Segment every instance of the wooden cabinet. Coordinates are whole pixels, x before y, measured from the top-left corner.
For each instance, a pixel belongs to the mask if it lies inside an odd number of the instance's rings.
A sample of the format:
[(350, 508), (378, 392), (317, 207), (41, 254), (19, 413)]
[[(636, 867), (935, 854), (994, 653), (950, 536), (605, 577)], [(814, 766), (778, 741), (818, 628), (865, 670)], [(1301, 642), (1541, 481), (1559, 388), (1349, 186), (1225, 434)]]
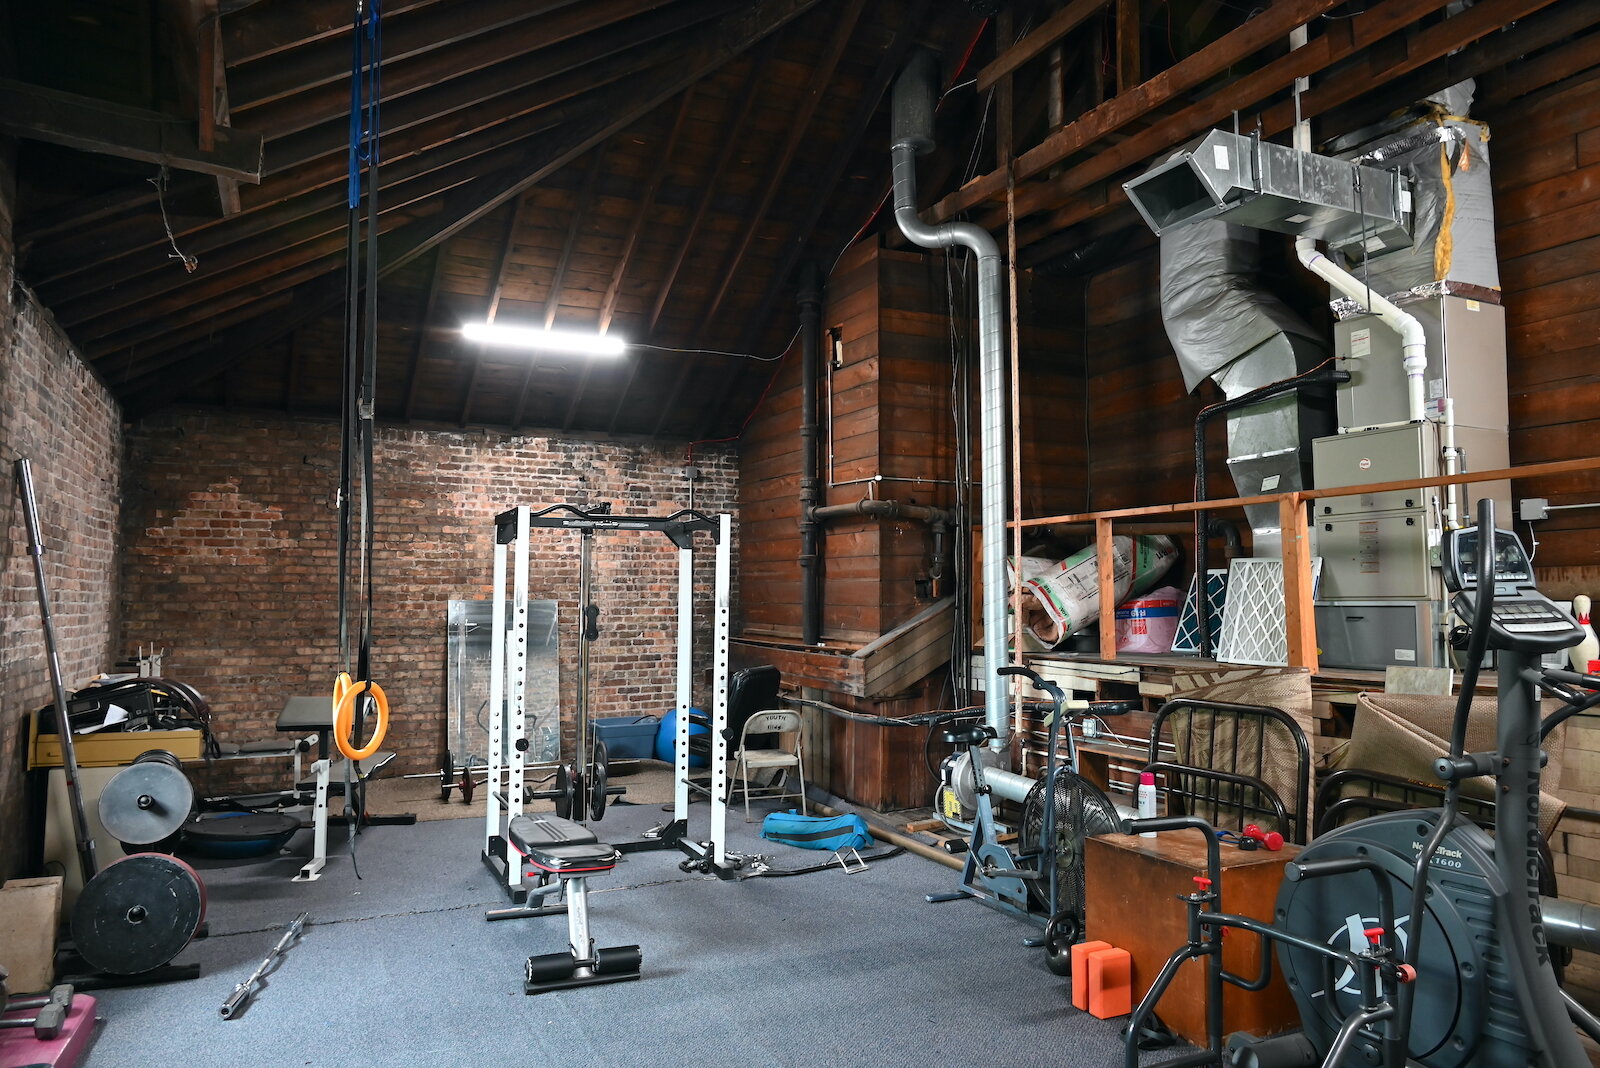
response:
[[(1112, 834), (1087, 840), (1084, 861), (1086, 880), (1086, 937), (1128, 950), (1132, 958), (1134, 1004), (1148, 991), (1168, 958), (1186, 939), (1187, 909), (1177, 898), (1195, 891), (1194, 876), (1206, 874), (1206, 847), (1199, 831), (1164, 832), (1155, 839)], [(1299, 851), (1290, 845), (1277, 852), (1241, 850), (1225, 843), (1222, 847), (1222, 904), (1227, 912), (1271, 921), (1285, 862)], [(1243, 1030), (1262, 1035), (1298, 1026), (1298, 1015), (1289, 990), (1275, 967), (1271, 986), (1256, 993), (1225, 985), (1223, 1034)], [(1206, 986), (1204, 961), (1186, 962), (1154, 1010), (1170, 1029), (1197, 1045), (1205, 1045)], [(1225, 937), (1224, 966), (1235, 975), (1253, 977), (1259, 973), (1262, 948), (1259, 937), (1234, 930)]]

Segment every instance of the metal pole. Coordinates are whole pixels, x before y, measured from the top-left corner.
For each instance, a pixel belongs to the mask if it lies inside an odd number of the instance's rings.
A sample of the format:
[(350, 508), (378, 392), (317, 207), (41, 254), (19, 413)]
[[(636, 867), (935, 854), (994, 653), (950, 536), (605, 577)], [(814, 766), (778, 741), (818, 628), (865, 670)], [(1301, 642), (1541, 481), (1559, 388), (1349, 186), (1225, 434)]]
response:
[(84, 807), (73, 736), (68, 715), (68, 697), (62, 678), (43, 560), (43, 549), (30, 465), (28, 458), (19, 458), (14, 465), (27, 529), (29, 554), (32, 558), (46, 653), (56, 709), (57, 729), (62, 751), (65, 785), (71, 808), (77, 850), (83, 883), (87, 884), (98, 872), (95, 843), (89, 831)]
[[(591, 641), (597, 636), (596, 613), (592, 600), (592, 530), (583, 529), (580, 536), (579, 587), (580, 615), (581, 622), (578, 647), (578, 680), (576, 710), (575, 771), (582, 776), (585, 796), (593, 779), (594, 771), (588, 764), (590, 719), (589, 697)], [(581, 821), (587, 814), (587, 803), (583, 795), (574, 800), (574, 811)]]

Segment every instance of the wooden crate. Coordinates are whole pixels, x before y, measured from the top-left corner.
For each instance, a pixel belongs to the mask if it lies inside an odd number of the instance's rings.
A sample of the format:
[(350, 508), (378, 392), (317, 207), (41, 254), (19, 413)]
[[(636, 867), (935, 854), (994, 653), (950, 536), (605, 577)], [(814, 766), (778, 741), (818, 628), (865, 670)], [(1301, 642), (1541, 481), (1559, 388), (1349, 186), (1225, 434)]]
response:
[[(1128, 950), (1132, 957), (1134, 1004), (1149, 990), (1169, 956), (1186, 941), (1187, 907), (1175, 898), (1195, 891), (1194, 876), (1206, 874), (1206, 846), (1198, 831), (1163, 832), (1158, 838), (1112, 835), (1087, 839), (1084, 861), (1086, 880), (1086, 937)], [(1222, 848), (1222, 901), (1225, 911), (1271, 922), (1284, 863), (1299, 852), (1292, 844), (1277, 852), (1245, 851), (1226, 844)], [(1225, 984), (1223, 1034), (1242, 1029), (1258, 1035), (1278, 1032), (1298, 1025), (1297, 1006), (1276, 967), (1271, 984), (1261, 992), (1249, 992)], [(1203, 961), (1185, 963), (1154, 1010), (1171, 1029), (1196, 1045), (1205, 1045), (1206, 984)], [(1253, 977), (1260, 972), (1260, 939), (1236, 930), (1227, 938), (1223, 958), (1230, 973)]]

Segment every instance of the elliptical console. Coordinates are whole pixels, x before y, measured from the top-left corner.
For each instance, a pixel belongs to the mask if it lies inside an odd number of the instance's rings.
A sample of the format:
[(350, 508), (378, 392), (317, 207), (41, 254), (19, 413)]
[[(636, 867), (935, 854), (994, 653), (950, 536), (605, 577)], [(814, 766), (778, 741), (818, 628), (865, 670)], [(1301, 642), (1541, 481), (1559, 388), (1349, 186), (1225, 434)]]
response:
[[(1541, 653), (1566, 649), (1581, 641), (1585, 633), (1573, 618), (1536, 588), (1531, 561), (1513, 531), (1494, 529), (1492, 550), (1493, 586), (1488, 646), (1493, 649)], [(1456, 595), (1451, 605), (1457, 615), (1469, 623), (1474, 619), (1482, 585), (1479, 576), (1485, 554), (1480, 528), (1474, 527), (1448, 532), (1442, 547), (1441, 566), (1446, 587)]]

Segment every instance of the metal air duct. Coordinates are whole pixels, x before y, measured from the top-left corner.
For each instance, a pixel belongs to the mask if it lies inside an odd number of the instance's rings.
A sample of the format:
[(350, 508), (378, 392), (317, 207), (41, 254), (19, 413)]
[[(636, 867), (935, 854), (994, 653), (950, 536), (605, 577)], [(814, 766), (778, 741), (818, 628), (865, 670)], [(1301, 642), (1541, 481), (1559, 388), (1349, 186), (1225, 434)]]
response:
[(1006, 691), (996, 671), (1006, 663), (1006, 490), (1004, 419), (1002, 297), (999, 248), (990, 233), (971, 223), (926, 224), (916, 213), (916, 157), (933, 149), (933, 116), (936, 103), (936, 58), (921, 50), (908, 61), (893, 88), (892, 163), (895, 218), (908, 240), (928, 248), (968, 247), (977, 257), (978, 270), (980, 406), (981, 527), (986, 720), (997, 736), (990, 746), (1000, 748), (1008, 727)]

